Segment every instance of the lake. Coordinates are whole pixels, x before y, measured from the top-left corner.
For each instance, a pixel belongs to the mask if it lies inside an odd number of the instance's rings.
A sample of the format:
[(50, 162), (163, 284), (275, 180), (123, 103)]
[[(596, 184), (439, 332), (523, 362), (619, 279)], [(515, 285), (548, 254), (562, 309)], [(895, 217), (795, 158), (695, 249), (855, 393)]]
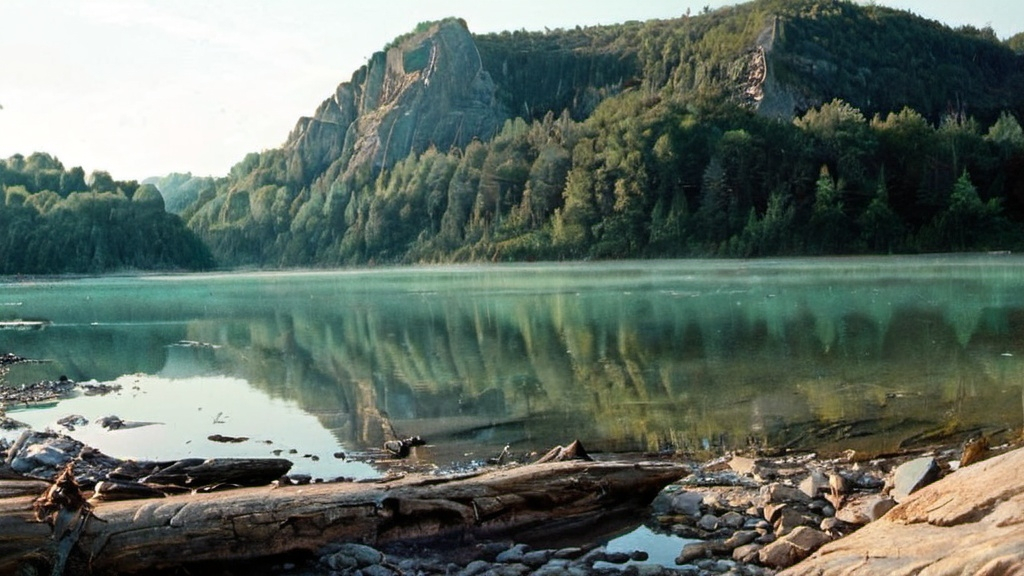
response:
[[(0, 291), (0, 350), (46, 362), (14, 365), (4, 377), (7, 386), (57, 377), (115, 383), (121, 390), (105, 396), (80, 396), (39, 407), (7, 406), (8, 416), (35, 427), (62, 430), (56, 420), (77, 413), (90, 421), (68, 433), (116, 457), (159, 459), (206, 456), (285, 456), (297, 463), (294, 470), (322, 477), (370, 477), (381, 473), (381, 444), (392, 436), (424, 436), (429, 445), (417, 448), (410, 460), (425, 466), (477, 461), (498, 455), (506, 444), (516, 456), (579, 440), (594, 453), (684, 451), (706, 455), (749, 446), (789, 447), (835, 453), (849, 449), (877, 453), (968, 434), (1021, 428), (1024, 409), (1024, 257), (978, 256), (440, 266), (304, 272), (270, 272), (8, 281)], [(94, 421), (112, 414), (147, 426), (110, 431)], [(208, 440), (214, 434), (248, 439), (229, 444)]]

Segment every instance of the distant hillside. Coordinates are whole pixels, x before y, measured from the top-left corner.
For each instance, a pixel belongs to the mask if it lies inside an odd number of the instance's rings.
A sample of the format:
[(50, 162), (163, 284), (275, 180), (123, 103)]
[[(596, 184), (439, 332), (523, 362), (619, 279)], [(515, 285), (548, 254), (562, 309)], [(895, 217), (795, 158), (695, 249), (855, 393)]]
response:
[(213, 261), (209, 251), (178, 217), (165, 211), (164, 199), (154, 186), (133, 181), (116, 181), (107, 172), (97, 171), (87, 177), (81, 167), (66, 169), (56, 158), (44, 153), (35, 153), (27, 157), (16, 155), (0, 162), (0, 275), (90, 273), (131, 270), (196, 270), (213, 267)]
[(293, 266), (425, 261), (843, 253), (1002, 248), (1021, 244), (1020, 223), (1024, 218), (1024, 140), (1017, 120), (1024, 111), (1024, 59), (1016, 51), (1019, 39), (1000, 44), (990, 30), (952, 29), (902, 11), (835, 0), (761, 0), (677, 19), (565, 30), (472, 35), (460, 19), (423, 24), (376, 54), (308, 117), (300, 119), (283, 147), (246, 156), (224, 179), (174, 182), (176, 208), (223, 264)]

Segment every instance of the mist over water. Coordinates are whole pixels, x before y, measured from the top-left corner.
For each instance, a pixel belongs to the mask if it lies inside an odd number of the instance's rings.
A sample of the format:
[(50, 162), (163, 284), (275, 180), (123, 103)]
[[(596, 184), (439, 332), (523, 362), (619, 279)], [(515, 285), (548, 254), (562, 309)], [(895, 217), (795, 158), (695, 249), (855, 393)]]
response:
[[(1020, 427), (1024, 418), (1024, 260), (1013, 255), (741, 261), (674, 261), (397, 268), (337, 271), (120, 277), (0, 284), (0, 319), (49, 321), (40, 330), (0, 330), (0, 351), (48, 361), (14, 366), (5, 378), (9, 385), (66, 375), (75, 380), (142, 382), (139, 395), (165, 399), (145, 407), (123, 403), (133, 388), (124, 385), (119, 398), (89, 399), (93, 419), (109, 408), (126, 420), (160, 420), (162, 446), (186, 445), (191, 456), (222, 455), (205, 437), (216, 432), (251, 438), (229, 448), (235, 455), (272, 456), (271, 451), (293, 449), (297, 468), (326, 476), (372, 474), (350, 460), (379, 458), (379, 446), (392, 434), (425, 436), (430, 445), (416, 449), (414, 459), (441, 464), (496, 456), (507, 443), (515, 453), (542, 451), (579, 437), (591, 451), (725, 450), (754, 444), (825, 450), (889, 451), (942, 435)], [(84, 397), (32, 412), (34, 428), (85, 408)], [(92, 430), (90, 441), (114, 456), (137, 457), (130, 440), (103, 447), (103, 436), (123, 433)], [(176, 390), (183, 402), (166, 400)], [(332, 458), (340, 450), (349, 461)]]

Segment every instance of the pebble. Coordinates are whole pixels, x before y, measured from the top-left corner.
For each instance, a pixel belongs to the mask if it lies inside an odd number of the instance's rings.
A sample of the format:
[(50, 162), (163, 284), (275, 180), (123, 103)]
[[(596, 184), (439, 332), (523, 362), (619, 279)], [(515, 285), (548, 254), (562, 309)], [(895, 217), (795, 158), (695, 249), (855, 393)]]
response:
[(717, 517), (712, 514), (704, 514), (700, 519), (697, 524), (698, 527), (709, 532), (716, 530), (718, 527), (719, 522)]
[(496, 556), (496, 562), (501, 563), (515, 563), (522, 562), (524, 556), (531, 548), (525, 544), (518, 544), (501, 553)]

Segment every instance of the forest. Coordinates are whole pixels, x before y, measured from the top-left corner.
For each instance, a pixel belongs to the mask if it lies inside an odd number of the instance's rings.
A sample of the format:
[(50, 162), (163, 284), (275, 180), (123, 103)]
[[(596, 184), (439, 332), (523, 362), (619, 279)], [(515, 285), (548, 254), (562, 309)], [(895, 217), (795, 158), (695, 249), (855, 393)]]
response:
[[(250, 154), (224, 178), (195, 179), (176, 174), (156, 184), (182, 207), (181, 215), (224, 265), (331, 266), (394, 263), (684, 257), (731, 257), (1006, 250), (1024, 248), (1024, 138), (1019, 121), (1024, 83), (1018, 37), (1001, 43), (990, 29), (950, 28), (901, 11), (837, 1), (782, 2), (762, 0), (680, 19), (532, 33), (522, 31), (474, 37), (485, 66), (494, 71), (499, 99), (512, 113), (494, 137), (478, 139), (463, 147), (418, 149), (380, 169), (351, 170), (341, 158), (321, 173), (304, 178), (295, 168), (297, 154), (287, 147)], [(761, 86), (750, 86), (750, 63), (758, 36), (775, 35), (768, 63), (771, 78)], [(608, 74), (608, 54), (616, 54), (618, 70), (634, 70), (628, 81), (606, 86), (585, 84), (598, 67)], [(766, 113), (756, 102), (781, 96), (811, 105), (791, 116)], [(558, 77), (584, 83), (555, 97), (547, 87)], [(752, 87), (777, 93), (751, 96)]]
[[(951, 114), (936, 126), (911, 108), (867, 119), (858, 109), (836, 99), (787, 124), (731, 107), (704, 111), (636, 92), (606, 102), (584, 123), (551, 115), (528, 124), (523, 119), (510, 120), (494, 140), (445, 153), (432, 148), (362, 181), (332, 183), (326, 191), (292, 191), (285, 185), (265, 184), (252, 191), (212, 197), (220, 212), (233, 212), (229, 224), (206, 221), (195, 203), (184, 212), (191, 225), (229, 262), (264, 265), (339, 265), (383, 262), (678, 257), (720, 257), (931, 252), (1020, 249), (1024, 214), (1024, 132), (1012, 113), (1004, 113), (989, 126)], [(249, 175), (265, 175), (273, 166), (255, 169)]]
[(46, 153), (35, 153), (27, 157), (16, 155), (0, 162), (0, 275), (87, 273), (148, 270), (198, 270), (213, 267), (213, 260), (209, 250), (184, 224), (178, 216), (167, 212), (160, 192), (153, 185), (116, 181), (107, 172), (97, 171), (87, 176), (81, 167), (65, 169), (59, 160)]
[[(0, 163), (3, 273), (90, 272), (129, 268), (310, 267), (449, 262), (701, 257), (743, 257), (1024, 250), (1024, 34), (1000, 42), (990, 28), (951, 28), (900, 10), (839, 0), (756, 1), (675, 19), (537, 32), (518, 31), (471, 36), (482, 67), (493, 80), (498, 128), (463, 145), (432, 145), (389, 156), (380, 164), (356, 165), (339, 139), (374, 112), (363, 110), (340, 125), (340, 111), (302, 119), (299, 126), (325, 126), (320, 142), (310, 130), (305, 146), (318, 152), (314, 163), (298, 144), (248, 154), (224, 176), (168, 175), (138, 183), (113, 181), (107, 173), (83, 174), (42, 153)], [(425, 23), (388, 46), (416, 71), (424, 68), (423, 36), (434, 24)], [(352, 77), (367, 82), (338, 90), (379, 89), (368, 83), (377, 71), (364, 67)]]

